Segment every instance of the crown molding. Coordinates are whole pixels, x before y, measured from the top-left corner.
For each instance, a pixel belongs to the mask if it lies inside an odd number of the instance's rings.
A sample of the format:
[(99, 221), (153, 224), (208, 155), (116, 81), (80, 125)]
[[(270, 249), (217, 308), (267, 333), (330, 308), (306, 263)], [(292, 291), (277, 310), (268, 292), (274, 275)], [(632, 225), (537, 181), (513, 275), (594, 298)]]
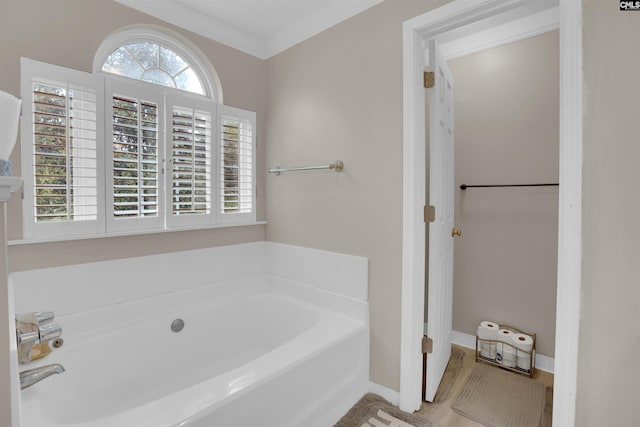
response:
[(384, 0), (362, 0), (347, 9), (339, 8), (334, 8), (322, 13), (314, 13), (306, 19), (298, 21), (265, 39), (257, 37), (227, 23), (196, 10), (174, 0), (114, 0), (118, 3), (223, 44), (261, 59), (267, 59), (379, 3)]

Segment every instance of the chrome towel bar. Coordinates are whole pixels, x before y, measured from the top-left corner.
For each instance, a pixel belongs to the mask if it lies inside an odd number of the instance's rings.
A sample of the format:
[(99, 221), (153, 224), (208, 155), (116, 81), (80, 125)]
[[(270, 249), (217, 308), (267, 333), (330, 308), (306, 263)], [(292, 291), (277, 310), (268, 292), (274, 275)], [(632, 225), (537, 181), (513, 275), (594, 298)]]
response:
[(279, 176), (281, 172), (302, 171), (331, 169), (337, 172), (341, 172), (344, 167), (344, 163), (339, 160), (335, 162), (328, 165), (319, 166), (299, 167), (281, 168), (279, 167), (268, 169), (268, 173), (274, 174), (277, 176)]

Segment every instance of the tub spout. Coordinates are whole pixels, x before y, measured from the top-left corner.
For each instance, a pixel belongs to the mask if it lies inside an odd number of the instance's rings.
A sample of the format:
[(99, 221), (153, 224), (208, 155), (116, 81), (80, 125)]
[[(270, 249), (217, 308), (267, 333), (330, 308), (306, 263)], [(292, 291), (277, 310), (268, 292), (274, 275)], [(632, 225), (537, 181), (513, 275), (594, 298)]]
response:
[(20, 381), (21, 389), (25, 389), (35, 384), (52, 375), (56, 374), (60, 374), (66, 371), (61, 364), (52, 364), (24, 371), (20, 373)]

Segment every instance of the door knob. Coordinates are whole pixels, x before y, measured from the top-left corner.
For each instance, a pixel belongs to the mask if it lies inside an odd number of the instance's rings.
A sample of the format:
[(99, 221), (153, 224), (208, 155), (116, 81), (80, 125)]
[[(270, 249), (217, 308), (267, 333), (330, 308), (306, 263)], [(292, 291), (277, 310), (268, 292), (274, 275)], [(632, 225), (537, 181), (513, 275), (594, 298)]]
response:
[(452, 237), (457, 236), (461, 236), (461, 229), (457, 229), (453, 228), (451, 233)]

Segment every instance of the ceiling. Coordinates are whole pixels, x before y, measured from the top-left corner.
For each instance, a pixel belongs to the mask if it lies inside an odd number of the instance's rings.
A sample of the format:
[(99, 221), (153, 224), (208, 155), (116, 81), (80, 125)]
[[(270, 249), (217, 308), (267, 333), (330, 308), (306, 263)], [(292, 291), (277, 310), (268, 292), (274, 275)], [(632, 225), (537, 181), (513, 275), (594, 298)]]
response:
[(268, 58), (322, 31), (379, 3), (384, 0), (114, 0), (120, 3), (142, 12), (263, 59)]

